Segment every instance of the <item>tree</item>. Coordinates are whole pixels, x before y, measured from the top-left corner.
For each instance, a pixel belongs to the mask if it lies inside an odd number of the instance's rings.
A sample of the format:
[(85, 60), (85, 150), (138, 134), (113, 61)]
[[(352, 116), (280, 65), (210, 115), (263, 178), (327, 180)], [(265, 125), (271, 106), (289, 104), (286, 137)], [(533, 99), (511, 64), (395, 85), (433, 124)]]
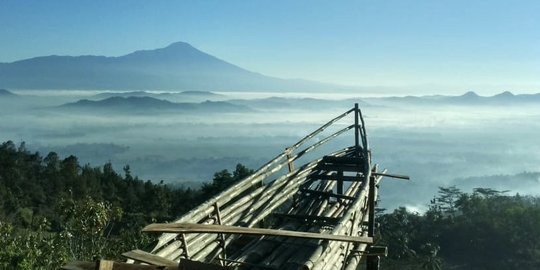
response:
[(431, 204), (431, 208), (436, 211), (438, 211), (444, 214), (455, 214), (456, 210), (458, 206), (459, 199), (462, 197), (463, 193), (455, 186), (451, 186), (447, 187), (439, 187), (438, 195), (432, 200)]
[(65, 198), (59, 205), (59, 210), (62, 215), (65, 233), (69, 239), (68, 243), (72, 258), (87, 260), (91, 260), (96, 256), (101, 257), (105, 251), (105, 247), (107, 247), (107, 240), (114, 226), (114, 222), (120, 219), (122, 215), (122, 211), (119, 207), (114, 207), (109, 203), (95, 200), (90, 197), (85, 198), (77, 201), (72, 198)]

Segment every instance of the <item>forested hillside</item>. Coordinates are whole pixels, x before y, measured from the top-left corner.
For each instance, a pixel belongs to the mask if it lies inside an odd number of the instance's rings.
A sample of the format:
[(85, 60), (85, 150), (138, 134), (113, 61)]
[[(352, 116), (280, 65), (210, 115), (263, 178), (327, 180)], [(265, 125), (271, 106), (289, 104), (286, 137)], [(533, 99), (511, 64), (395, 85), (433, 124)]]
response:
[(252, 171), (239, 164), (232, 173), (226, 170), (215, 173), (214, 179), (197, 190), (179, 187), (172, 188), (162, 183), (156, 184), (150, 181), (144, 181), (132, 176), (128, 165), (123, 168), (122, 174), (115, 171), (110, 163), (97, 167), (80, 164), (75, 156), (62, 158), (52, 151), (44, 157), (37, 153), (32, 153), (26, 149), (24, 143), (18, 146), (9, 140), (0, 146), (0, 247), (0, 269), (55, 269), (67, 260), (79, 259), (91, 260), (95, 257), (118, 258), (122, 252), (136, 248), (143, 248), (151, 244), (152, 239), (139, 233), (142, 227), (151, 222), (172, 220), (193, 207), (217, 193), (236, 181), (250, 175)]
[(461, 270), (478, 269), (492, 270), (505, 269), (540, 269), (540, 198), (519, 195), (509, 196), (502, 192), (485, 188), (476, 188), (473, 193), (464, 193), (454, 187), (440, 188), (439, 192), (431, 202), (428, 211), (422, 215), (410, 212), (403, 208), (396, 209), (391, 213), (379, 215), (381, 243), (389, 247), (389, 257), (383, 261), (383, 269), (457, 269)]
[[(68, 260), (91, 260), (95, 258), (119, 259), (122, 252), (137, 248), (144, 249), (152, 246), (152, 236), (140, 234), (140, 228), (149, 223), (171, 220), (253, 172), (239, 163), (232, 173), (226, 170), (215, 173), (213, 179), (199, 189), (172, 187), (164, 184), (141, 180), (131, 175), (129, 166), (125, 166), (122, 173), (116, 172), (109, 163), (99, 167), (80, 164), (75, 156), (63, 158), (52, 152), (44, 156), (26, 150), (24, 143), (18, 146), (9, 140), (0, 146), (0, 269), (56, 269)], [(389, 257), (382, 260), (382, 269), (495, 269), (540, 269), (540, 198), (507, 194), (492, 189), (478, 188), (472, 193), (465, 193), (454, 187), (444, 187), (429, 204), (429, 210), (424, 214), (414, 213), (402, 208), (380, 213), (376, 218), (379, 225), (378, 244), (389, 246)]]

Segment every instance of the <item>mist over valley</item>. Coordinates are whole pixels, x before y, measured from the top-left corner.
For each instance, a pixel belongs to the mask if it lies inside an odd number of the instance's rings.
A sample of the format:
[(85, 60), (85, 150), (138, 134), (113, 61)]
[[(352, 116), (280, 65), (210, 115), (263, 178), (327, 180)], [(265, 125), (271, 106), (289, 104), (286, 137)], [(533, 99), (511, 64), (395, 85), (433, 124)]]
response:
[[(63, 157), (74, 154), (82, 164), (101, 165), (110, 161), (117, 170), (128, 164), (133, 173), (141, 178), (173, 184), (195, 186), (211, 180), (213, 173), (240, 163), (252, 168), (257, 168), (324, 123), (358, 103), (364, 114), (373, 160), (391, 172), (411, 176), (412, 181), (385, 179), (381, 191), (381, 207), (392, 208), (405, 204), (412, 209), (422, 211), (439, 186), (455, 185), (468, 191), (476, 187), (489, 187), (514, 193), (539, 195), (540, 191), (535, 184), (539, 182), (540, 147), (537, 143), (540, 127), (540, 104), (535, 95), (517, 95), (506, 93), (489, 97), (468, 93), (460, 96), (364, 97), (337, 99), (313, 98), (307, 95), (290, 96), (276, 92), (264, 96), (225, 92), (199, 92), (109, 91), (90, 94), (66, 90), (47, 95), (21, 90), (5, 91), (0, 97), (0, 114), (2, 118), (1, 141), (12, 140), (16, 143), (26, 142), (28, 148), (43, 154), (54, 151)], [(354, 136), (350, 133), (317, 152), (323, 154), (353, 144)], [(349, 119), (339, 125), (343, 127), (352, 123)], [(309, 160), (309, 156), (297, 163)]]

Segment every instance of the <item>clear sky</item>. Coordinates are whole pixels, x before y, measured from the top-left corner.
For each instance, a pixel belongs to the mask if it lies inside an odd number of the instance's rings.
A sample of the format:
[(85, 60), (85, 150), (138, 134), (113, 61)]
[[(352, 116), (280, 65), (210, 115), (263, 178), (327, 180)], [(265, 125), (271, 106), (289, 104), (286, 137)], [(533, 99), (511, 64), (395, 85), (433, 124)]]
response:
[(249, 70), (281, 78), (299, 78), (350, 85), (391, 87), (403, 91), (414, 89), (436, 93), (460, 93), (471, 89), (486, 94), (509, 90), (517, 93), (540, 92), (540, 1), (460, 0), (389, 0), (356, 1), (278, 0), (154, 1), (146, 0), (136, 1), (62, 0), (50, 1), (0, 0), (0, 62), (9, 62), (42, 55), (95, 55), (118, 56), (137, 50), (164, 47), (173, 42), (184, 41), (201, 50)]

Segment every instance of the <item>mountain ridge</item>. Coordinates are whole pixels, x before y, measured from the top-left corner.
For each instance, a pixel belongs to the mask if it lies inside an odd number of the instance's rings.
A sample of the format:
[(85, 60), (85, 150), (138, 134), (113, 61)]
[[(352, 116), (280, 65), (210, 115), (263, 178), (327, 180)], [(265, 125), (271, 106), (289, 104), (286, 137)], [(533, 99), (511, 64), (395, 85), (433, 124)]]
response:
[(181, 112), (199, 113), (203, 112), (208, 113), (249, 112), (254, 111), (247, 106), (220, 101), (206, 101), (198, 103), (178, 103), (146, 96), (131, 96), (125, 97), (119, 96), (115, 96), (99, 100), (95, 100), (83, 99), (58, 106), (57, 108), (71, 111), (76, 110), (88, 110), (92, 112), (101, 112), (132, 113), (141, 113), (145, 114), (151, 112), (166, 112), (170, 111)]
[(407, 103), (413, 105), (508, 105), (527, 104), (540, 103), (540, 93), (532, 94), (515, 94), (509, 91), (505, 91), (500, 93), (489, 96), (482, 96), (473, 91), (469, 91), (461, 95), (453, 96), (442, 95), (424, 96), (385, 97), (379, 98), (367, 98), (367, 100), (380, 100), (398, 103)]
[(5, 63), (0, 63), (0, 88), (23, 89), (62, 89), (85, 90), (144, 90), (149, 89), (158, 90), (193, 91), (318, 91), (344, 89), (348, 87), (297, 79), (282, 79), (264, 75), (247, 70), (199, 50), (185, 42), (175, 42), (166, 47), (150, 50), (140, 50), (120, 56), (96, 56), (92, 55), (72, 56), (62, 56), (58, 55), (42, 56)]

